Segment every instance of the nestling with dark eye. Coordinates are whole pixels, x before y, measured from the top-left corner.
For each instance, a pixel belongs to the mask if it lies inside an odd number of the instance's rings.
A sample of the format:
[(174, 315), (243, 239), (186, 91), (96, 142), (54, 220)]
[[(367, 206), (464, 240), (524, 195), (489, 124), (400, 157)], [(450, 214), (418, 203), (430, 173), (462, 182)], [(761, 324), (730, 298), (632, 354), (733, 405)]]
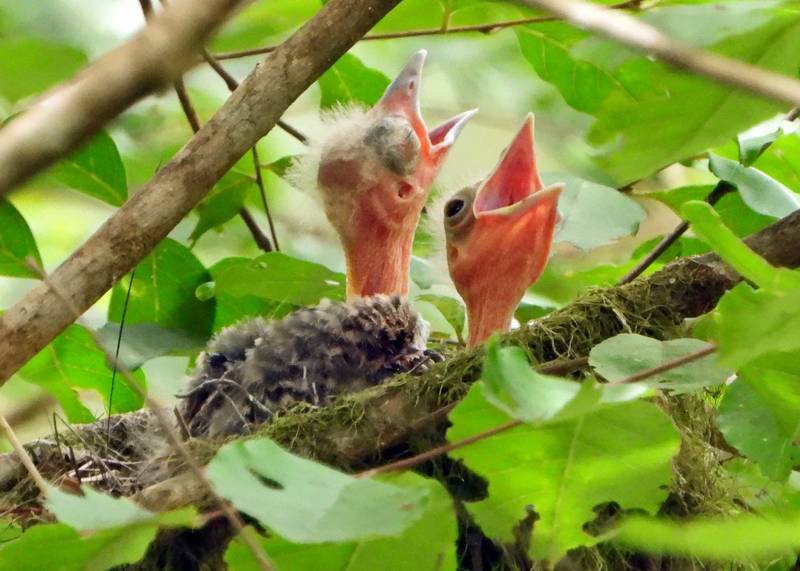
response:
[(533, 135), (533, 115), (529, 115), (501, 158), (494, 171), (481, 182), (457, 192), (444, 206), (447, 261), (451, 278), (467, 306), (469, 329), (468, 345), (473, 346), (482, 342), (495, 331), (505, 331), (509, 329), (514, 311), (527, 288), (539, 278), (548, 260), (557, 220), (557, 202), (563, 187), (560, 183), (544, 187), (537, 169)]

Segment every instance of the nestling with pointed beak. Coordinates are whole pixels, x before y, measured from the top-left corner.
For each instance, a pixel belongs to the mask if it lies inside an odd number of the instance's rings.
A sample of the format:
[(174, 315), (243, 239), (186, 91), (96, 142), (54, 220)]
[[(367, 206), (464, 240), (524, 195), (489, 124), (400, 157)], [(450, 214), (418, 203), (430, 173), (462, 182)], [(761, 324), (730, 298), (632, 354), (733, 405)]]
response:
[(533, 138), (534, 118), (529, 114), (492, 173), (485, 179), (454, 194), (444, 206), (447, 262), (451, 278), (467, 306), (469, 329), (468, 346), (474, 346), (484, 341), (495, 331), (507, 331), (510, 327), (513, 313), (527, 288), (539, 278), (547, 263), (558, 217), (557, 203), (564, 184), (559, 183), (544, 187), (538, 172)]

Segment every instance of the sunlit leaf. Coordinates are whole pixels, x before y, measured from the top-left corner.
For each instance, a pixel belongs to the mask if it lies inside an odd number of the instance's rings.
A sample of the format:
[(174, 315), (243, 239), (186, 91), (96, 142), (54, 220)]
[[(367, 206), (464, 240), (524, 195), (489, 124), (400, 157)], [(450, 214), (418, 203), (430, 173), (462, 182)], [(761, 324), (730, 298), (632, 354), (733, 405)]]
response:
[(271, 252), (252, 259), (238, 259), (228, 264), (224, 272), (219, 272), (215, 280), (217, 294), (226, 293), (236, 296), (254, 296), (265, 299), (297, 305), (314, 305), (324, 298), (339, 300), (344, 299), (345, 289), (345, 276), (321, 265), (291, 257), (277, 252)]
[[(621, 334), (604, 341), (592, 348), (590, 355), (590, 363), (597, 373), (609, 381), (619, 381), (629, 376), (662, 364), (669, 361), (708, 348), (709, 344), (701, 340), (688, 338), (662, 341), (634, 334)], [(677, 393), (689, 392), (698, 388), (722, 384), (733, 372), (718, 365), (716, 355), (709, 355), (701, 359), (660, 373), (642, 382), (646, 384)]]
[[(174, 240), (167, 238), (136, 266), (135, 276), (127, 311), (126, 324), (154, 323), (163, 328), (186, 332), (191, 337), (206, 337), (210, 334), (214, 316), (214, 301), (201, 302), (195, 295), (196, 287), (211, 280), (209, 273), (189, 249)], [(109, 321), (120, 323), (130, 277), (126, 276), (114, 286), (109, 307)]]
[[(106, 354), (96, 346), (90, 334), (83, 326), (75, 324), (69, 327), (25, 365), (19, 372), (20, 376), (27, 381), (39, 385), (56, 397), (66, 413), (70, 422), (91, 422), (95, 420), (94, 416), (79, 400), (76, 391), (86, 389), (95, 390), (103, 398), (107, 407), (111, 383), (112, 372), (106, 362)], [(141, 408), (142, 400), (135, 391), (128, 386), (126, 380), (118, 375), (115, 385), (111, 412), (125, 412)], [(133, 376), (144, 387), (144, 374), (138, 370)]]
[[(451, 498), (441, 486), (432, 480), (409, 473), (387, 478), (385, 482), (402, 487), (429, 490), (430, 499), (420, 519), (412, 524), (398, 537), (363, 540), (357, 542), (312, 544), (294, 544), (277, 537), (265, 540), (261, 543), (279, 571), (317, 571), (323, 560), (326, 571), (372, 571), (378, 569), (391, 569), (395, 571), (455, 571), (456, 525)], [(259, 571), (258, 567), (250, 551), (239, 541), (235, 541), (227, 551), (226, 558), (229, 568), (239, 571)]]
[(778, 127), (766, 132), (752, 132), (748, 131), (737, 136), (737, 144), (739, 151), (739, 161), (743, 166), (748, 167), (752, 165), (759, 157), (765, 148), (770, 145), (782, 134), (782, 130)]
[(751, 365), (741, 370), (737, 379), (727, 391), (721, 404), (718, 423), (726, 441), (752, 460), (757, 461), (765, 475), (775, 480), (786, 480), (795, 465), (800, 464), (800, 443), (797, 438), (800, 433), (800, 376), (776, 369)]
[[(599, 164), (618, 184), (625, 184), (649, 175), (661, 168), (718, 145), (755, 124), (784, 110), (777, 103), (714, 81), (628, 56), (619, 62), (614, 75), (633, 71), (645, 75), (653, 87), (650, 91), (637, 93), (637, 100), (632, 100), (627, 94), (616, 91), (609, 95), (595, 113), (596, 119), (588, 139), (600, 149)], [(800, 28), (800, 15), (795, 11), (778, 9), (779, 2), (719, 2), (672, 6), (647, 11), (642, 17), (674, 37), (681, 37), (696, 44), (716, 43), (707, 46), (719, 53), (767, 69), (792, 76), (796, 76), (796, 63), (800, 58), (800, 45), (795, 39)], [(593, 45), (597, 60), (606, 52)], [(724, 19), (728, 21), (725, 27), (718, 23)]]
[(35, 240), (25, 219), (13, 205), (4, 198), (0, 198), (0, 275), (19, 277), (40, 278), (39, 274), (28, 264), (28, 257), (42, 268), (42, 261)]
[(430, 492), (423, 488), (408, 489), (369, 479), (358, 479), (311, 461), (290, 454), (268, 439), (233, 442), (223, 447), (208, 466), (208, 476), (219, 493), (231, 501), (237, 508), (258, 519), (285, 539), (301, 543), (321, 543), (329, 541), (351, 541), (361, 539), (400, 535), (414, 522), (420, 519), (430, 502)]
[(61, 160), (47, 172), (46, 177), (61, 185), (77, 190), (114, 206), (121, 206), (127, 198), (128, 191), (125, 169), (114, 141), (105, 131), (100, 131), (85, 145)]
[(726, 519), (703, 519), (681, 523), (663, 519), (635, 517), (626, 520), (616, 536), (618, 542), (646, 553), (685, 555), (700, 558), (704, 560), (727, 561), (755, 559), (786, 555), (800, 548), (800, 512), (788, 517), (782, 513), (780, 517), (772, 517), (761, 514), (748, 514)]
[(56, 84), (71, 77), (87, 63), (86, 55), (76, 48), (63, 44), (33, 37), (8, 37), (0, 39), (0, 96), (13, 103), (26, 97), (39, 93)]
[[(466, 505), (487, 536), (505, 541), (513, 541), (513, 526), (526, 516), (527, 506), (533, 506), (538, 516), (528, 552), (533, 559), (556, 561), (569, 549), (582, 545), (593, 545), (602, 539), (586, 532), (583, 525), (595, 519), (594, 506), (614, 500), (624, 509), (635, 508), (654, 512), (666, 497), (672, 474), (671, 459), (678, 451), (680, 439), (670, 419), (652, 403), (633, 401), (605, 407), (569, 420), (536, 426), (522, 425), (452, 452), (451, 455), (464, 461), (467, 467), (489, 481), (489, 498)], [(473, 399), (471, 403), (464, 402), (450, 414), (452, 425), (447, 434), (449, 442), (458, 441), (508, 422), (510, 418), (488, 403)]]
[(737, 187), (746, 204), (759, 213), (779, 218), (786, 216), (800, 207), (800, 197), (782, 184), (753, 167), (746, 167), (734, 161), (711, 154), (709, 162), (709, 169), (721, 179), (726, 181)]
[(365, 66), (355, 55), (346, 54), (318, 79), (321, 92), (321, 108), (326, 109), (338, 104), (359, 103), (372, 107), (380, 98), (391, 80), (379, 71)]

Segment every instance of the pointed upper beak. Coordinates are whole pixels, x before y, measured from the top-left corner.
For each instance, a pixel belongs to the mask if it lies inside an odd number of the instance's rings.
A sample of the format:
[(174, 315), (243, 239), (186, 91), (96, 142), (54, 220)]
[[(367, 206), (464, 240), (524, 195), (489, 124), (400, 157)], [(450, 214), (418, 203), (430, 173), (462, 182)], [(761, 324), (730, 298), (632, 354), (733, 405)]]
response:
[(538, 171), (534, 141), (534, 114), (528, 114), (521, 127), (504, 153), (495, 169), (479, 188), (473, 206), (476, 219), (490, 214), (511, 214), (523, 209), (533, 201), (534, 195), (545, 189)]
[(376, 106), (388, 111), (400, 112), (408, 117), (421, 118), (419, 93), (423, 66), (428, 52), (423, 49), (413, 54), (407, 64), (387, 88), (382, 97)]
[(478, 109), (473, 109), (459, 114), (429, 132), (429, 138), (432, 146), (431, 153), (434, 158), (439, 154), (451, 147), (468, 121), (478, 112)]

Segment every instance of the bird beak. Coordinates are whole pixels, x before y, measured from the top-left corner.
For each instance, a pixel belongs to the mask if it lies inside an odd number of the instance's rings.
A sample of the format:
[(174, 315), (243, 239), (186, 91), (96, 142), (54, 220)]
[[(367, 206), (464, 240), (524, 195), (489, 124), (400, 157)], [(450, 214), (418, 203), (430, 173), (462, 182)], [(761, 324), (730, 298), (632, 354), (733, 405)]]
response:
[(544, 187), (537, 169), (533, 132), (534, 122), (533, 115), (529, 114), (522, 126), (504, 153), (495, 169), (478, 188), (472, 205), (474, 224), (461, 248), (466, 254), (470, 269), (461, 273), (461, 290), (471, 314), (470, 345), (480, 343), (494, 331), (508, 329), (513, 312), (527, 288), (539, 278), (547, 263), (558, 217), (557, 206), (563, 183)]
[(385, 115), (394, 114), (402, 115), (411, 123), (418, 135), (426, 134), (424, 138), (420, 136), (420, 140), (427, 140), (427, 131), (420, 110), (420, 86), (423, 66), (427, 55), (427, 50), (418, 50), (410, 59), (406, 65), (387, 88), (383, 95), (374, 108)]
[(458, 137), (461, 131), (466, 124), (478, 111), (478, 109), (473, 109), (459, 114), (429, 132), (429, 139), (431, 146), (430, 157), (437, 164), (441, 162)]

